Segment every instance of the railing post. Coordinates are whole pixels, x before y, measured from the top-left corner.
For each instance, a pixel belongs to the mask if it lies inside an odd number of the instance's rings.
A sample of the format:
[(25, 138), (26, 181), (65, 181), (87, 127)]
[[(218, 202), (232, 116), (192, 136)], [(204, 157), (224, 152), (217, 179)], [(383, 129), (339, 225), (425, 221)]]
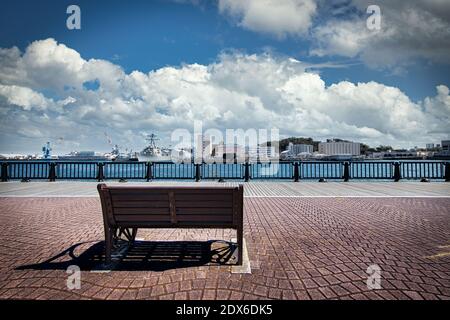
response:
[(445, 165), (445, 173), (444, 178), (446, 182), (450, 182), (450, 162), (446, 162)]
[(294, 182), (298, 182), (299, 180), (299, 164), (298, 162), (294, 162)]
[(400, 163), (398, 162), (394, 162), (394, 173), (393, 178), (395, 182), (398, 182), (401, 178)]
[(103, 181), (104, 181), (104, 163), (97, 163), (98, 171), (97, 178), (98, 182)]
[(151, 162), (147, 162), (146, 165), (147, 170), (146, 171), (146, 177), (145, 177), (147, 182), (151, 180), (152, 180), (153, 176), (152, 175), (152, 168), (153, 164)]
[(201, 164), (195, 164), (195, 181), (198, 182), (199, 182), (201, 178), (201, 174), (200, 169)]
[(343, 176), (344, 182), (348, 182), (350, 178), (350, 173), (349, 166), (350, 168), (350, 163), (346, 161), (346, 162), (343, 163), (344, 167), (344, 171)]
[(50, 182), (54, 182), (56, 179), (56, 163), (50, 163), (49, 173), (49, 177), (48, 178)]
[(244, 165), (244, 181), (247, 182), (250, 180), (250, 164), (247, 162), (245, 162)]
[(8, 164), (9, 163), (5, 162), (1, 164), (1, 181), (3, 182), (7, 182), (8, 180)]

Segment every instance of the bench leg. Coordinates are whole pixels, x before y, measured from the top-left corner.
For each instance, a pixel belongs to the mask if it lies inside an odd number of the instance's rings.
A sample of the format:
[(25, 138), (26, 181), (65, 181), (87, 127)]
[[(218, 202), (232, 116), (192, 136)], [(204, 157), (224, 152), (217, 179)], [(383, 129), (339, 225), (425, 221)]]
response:
[(112, 257), (112, 251), (114, 247), (120, 245), (119, 241), (122, 235), (124, 235), (131, 245), (134, 241), (137, 233), (137, 228), (113, 228), (105, 227), (105, 261), (107, 264), (111, 263)]
[(109, 227), (105, 227), (105, 261), (107, 264), (111, 263), (111, 259), (113, 242), (113, 232)]
[(238, 252), (238, 258), (237, 265), (242, 265), (243, 263), (243, 228), (238, 228), (237, 231)]
[(136, 228), (120, 228), (119, 231), (119, 235), (116, 237), (120, 238), (123, 235), (130, 244), (132, 244), (135, 240), (135, 239), (137, 232), (138, 229)]

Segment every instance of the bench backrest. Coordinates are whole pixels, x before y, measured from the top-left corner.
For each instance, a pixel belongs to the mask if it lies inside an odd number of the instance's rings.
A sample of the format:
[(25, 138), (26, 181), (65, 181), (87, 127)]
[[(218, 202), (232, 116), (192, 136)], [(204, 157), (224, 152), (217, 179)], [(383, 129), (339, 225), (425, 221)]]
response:
[(98, 188), (102, 204), (104, 223), (111, 227), (211, 227), (236, 228), (242, 225), (243, 218), (243, 186), (234, 187), (198, 186), (113, 186), (99, 183)]

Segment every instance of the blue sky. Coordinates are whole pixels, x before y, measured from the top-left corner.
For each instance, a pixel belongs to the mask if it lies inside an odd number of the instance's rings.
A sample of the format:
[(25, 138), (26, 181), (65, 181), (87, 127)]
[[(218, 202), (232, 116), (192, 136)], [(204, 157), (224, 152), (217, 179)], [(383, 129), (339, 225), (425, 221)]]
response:
[[(183, 3), (168, 1), (148, 1), (144, 0), (128, 2), (116, 0), (110, 1), (28, 1), (4, 1), (0, 15), (0, 41), (1, 47), (17, 46), (23, 50), (33, 41), (51, 37), (78, 51), (85, 58), (99, 58), (113, 61), (129, 72), (135, 70), (148, 71), (169, 65), (179, 65), (183, 63), (194, 63), (207, 64), (215, 60), (222, 51), (231, 50), (238, 50), (251, 54), (270, 50), (275, 54), (284, 55), (312, 63), (333, 63), (345, 65), (345, 68), (326, 68), (322, 69), (323, 79), (329, 84), (344, 80), (356, 82), (377, 81), (397, 86), (415, 100), (434, 94), (436, 85), (450, 82), (450, 66), (420, 61), (409, 66), (403, 74), (396, 75), (390, 70), (376, 70), (368, 67), (356, 59), (336, 56), (319, 57), (309, 56), (307, 49), (312, 41), (290, 37), (281, 40), (264, 34), (260, 34), (240, 28), (217, 11), (217, 4), (213, 1), (196, 6), (188, 2)], [(76, 31), (65, 29), (66, 18), (65, 11), (69, 4), (78, 4), (82, 10), (82, 30)]]
[[(83, 60), (98, 59), (105, 60), (121, 68), (126, 76), (135, 70), (144, 74), (170, 67), (180, 68), (194, 64), (209, 66), (223, 62), (222, 56), (234, 57), (238, 55), (262, 57), (269, 54), (277, 64), (292, 58), (305, 64), (306, 70), (318, 74), (327, 87), (347, 81), (353, 84), (374, 82), (383, 86), (397, 88), (419, 109), (425, 110), (424, 99), (436, 97), (438, 85), (448, 87), (450, 83), (450, 65), (447, 56), (449, 46), (441, 40), (447, 40), (445, 32), (441, 33), (441, 24), (448, 27), (448, 21), (439, 16), (438, 12), (449, 8), (422, 7), (418, 4), (414, 9), (426, 18), (430, 16), (437, 19), (435, 30), (433, 24), (418, 27), (406, 18), (404, 22), (390, 18), (406, 12), (401, 5), (394, 5), (384, 1), (379, 1), (386, 24), (382, 26), (381, 35), (371, 44), (370, 38), (361, 38), (357, 23), (367, 20), (364, 1), (339, 0), (331, 4), (318, 0), (288, 0), (289, 5), (313, 5), (309, 16), (297, 18), (311, 20), (299, 25), (294, 19), (291, 24), (282, 22), (285, 17), (281, 16), (268, 23), (264, 22), (271, 16), (264, 16), (274, 7), (259, 11), (256, 6), (238, 4), (233, 1), (75, 1), (17, 1), (3, 1), (0, 13), (0, 48), (17, 47), (23, 55), (35, 41), (51, 39), (79, 53)], [(394, 141), (399, 140), (393, 131), (381, 125), (373, 128), (369, 124), (347, 123), (361, 133), (353, 136), (369, 143), (377, 143), (384, 140), (383, 135)], [(7, 81), (5, 76), (0, 81), (5, 86), (19, 86), (29, 88), (49, 99), (55, 100), (69, 98), (50, 85), (24, 86), (30, 79)], [(66, 7), (71, 4), (78, 4), (81, 9), (82, 30), (67, 30), (66, 25)], [(285, 133), (323, 137), (334, 133), (300, 129), (296, 133), (293, 129)], [(407, 29), (418, 28), (417, 39), (413, 38), (401, 43)], [(12, 118), (12, 98), (5, 95), (4, 108)], [(420, 33), (429, 34), (430, 30), (437, 34), (423, 43)], [(444, 129), (427, 140), (438, 139), (449, 134)], [(364, 137), (365, 128), (378, 130), (382, 135), (374, 134)], [(442, 43), (442, 48), (421, 48), (429, 43)], [(346, 48), (345, 43), (355, 40), (357, 48)], [(403, 145), (416, 143), (403, 138), (409, 134), (402, 132)], [(58, 113), (30, 110), (51, 117)], [(12, 146), (2, 141), (0, 149), (9, 150)], [(26, 150), (26, 136), (17, 137)], [(355, 27), (349, 27), (341, 22), (354, 23)], [(44, 133), (38, 136), (43, 139), (51, 134)], [(87, 80), (101, 83), (100, 79), (93, 78)], [(447, 112), (446, 107), (439, 106), (441, 112)], [(343, 34), (350, 38), (335, 39)], [(320, 54), (314, 54), (316, 48), (321, 48)], [(260, 101), (266, 102), (262, 92)], [(78, 147), (67, 145), (65, 149)], [(98, 96), (98, 101), (107, 99)], [(87, 147), (98, 147), (99, 143)], [(249, 95), (259, 96), (252, 91)]]

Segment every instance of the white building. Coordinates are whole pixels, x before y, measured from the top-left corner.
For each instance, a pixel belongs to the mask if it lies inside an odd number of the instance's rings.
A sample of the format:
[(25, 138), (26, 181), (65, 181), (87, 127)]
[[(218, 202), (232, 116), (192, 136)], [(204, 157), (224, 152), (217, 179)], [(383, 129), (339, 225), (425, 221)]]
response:
[(263, 160), (267, 160), (278, 157), (276, 153), (275, 148), (274, 146), (250, 146), (246, 148), (248, 158), (251, 160), (255, 160), (259, 159)]
[(213, 146), (212, 144), (211, 137), (206, 135), (198, 135), (194, 138), (196, 139), (194, 147), (195, 151), (195, 159), (199, 161), (207, 159), (211, 157), (212, 155)]
[(323, 142), (319, 143), (319, 154), (334, 155), (350, 155), (359, 156), (360, 154), (360, 143), (350, 142), (345, 142), (332, 141), (328, 142)]
[(430, 144), (426, 144), (426, 149), (430, 150), (428, 149), (432, 149), (436, 146), (432, 143), (428, 143)]
[(211, 137), (206, 135), (203, 135), (202, 138), (202, 152), (203, 158), (207, 158), (211, 157), (213, 149), (212, 140), (211, 142)]
[(300, 154), (301, 153), (307, 153), (312, 154), (313, 152), (313, 145), (301, 144), (297, 144), (289, 143), (288, 148), (288, 150), (291, 154), (296, 155)]

